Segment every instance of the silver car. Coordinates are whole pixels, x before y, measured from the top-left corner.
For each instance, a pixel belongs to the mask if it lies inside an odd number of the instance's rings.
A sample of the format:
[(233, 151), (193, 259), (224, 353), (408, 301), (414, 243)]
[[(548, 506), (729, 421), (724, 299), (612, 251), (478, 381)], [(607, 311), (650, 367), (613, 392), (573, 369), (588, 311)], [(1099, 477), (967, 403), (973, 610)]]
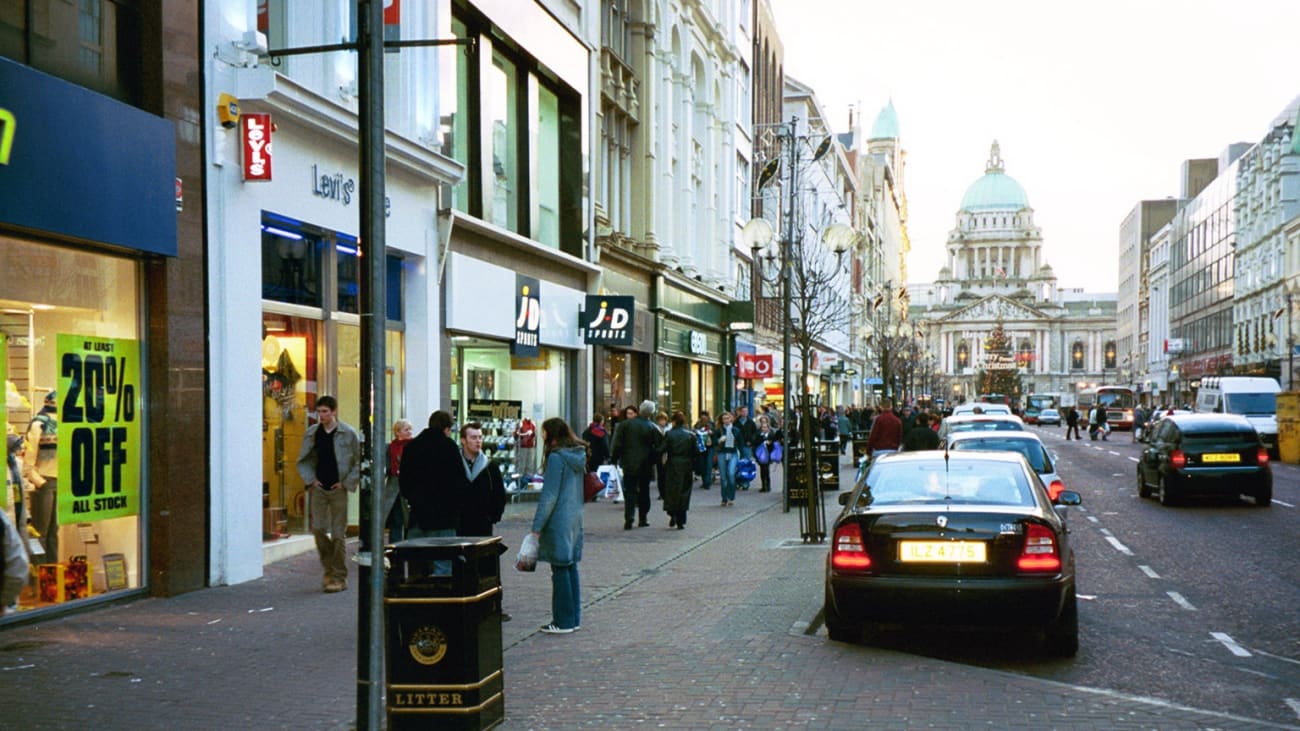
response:
[(1056, 470), (1056, 456), (1046, 447), (1038, 436), (1031, 432), (1003, 431), (965, 431), (951, 433), (947, 438), (948, 450), (994, 451), (1015, 452), (1023, 455), (1048, 489), (1049, 495), (1054, 499), (1066, 488)]

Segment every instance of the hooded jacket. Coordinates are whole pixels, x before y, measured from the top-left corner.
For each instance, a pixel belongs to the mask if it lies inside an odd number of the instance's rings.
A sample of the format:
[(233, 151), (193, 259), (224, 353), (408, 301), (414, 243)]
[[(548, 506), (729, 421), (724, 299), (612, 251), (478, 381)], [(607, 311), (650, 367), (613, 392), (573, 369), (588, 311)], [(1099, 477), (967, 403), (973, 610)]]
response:
[(583, 485), (585, 474), (586, 451), (581, 445), (551, 451), (546, 457), (543, 486), (531, 530), (539, 534), (539, 548), (538, 559), (555, 565), (569, 565), (581, 561), (583, 544), (583, 508), (584, 504)]

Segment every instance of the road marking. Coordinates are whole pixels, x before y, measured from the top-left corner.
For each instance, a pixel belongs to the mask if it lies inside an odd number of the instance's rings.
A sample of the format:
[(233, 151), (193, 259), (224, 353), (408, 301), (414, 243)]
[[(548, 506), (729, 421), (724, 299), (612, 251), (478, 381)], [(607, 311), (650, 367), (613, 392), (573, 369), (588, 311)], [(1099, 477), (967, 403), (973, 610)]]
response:
[(1126, 555), (1132, 556), (1133, 554), (1129, 548), (1127, 547), (1117, 539), (1112, 536), (1109, 536), (1105, 539), (1117, 550)]
[(1133, 462), (1136, 463), (1140, 461), (1137, 457), (1129, 456), (1128, 459)]
[(1094, 523), (1099, 523), (1099, 519), (1095, 516), (1091, 515), (1088, 515), (1087, 518), (1090, 521)]
[(1225, 633), (1217, 632), (1210, 632), (1211, 636), (1222, 644), (1237, 657), (1250, 657), (1251, 653), (1233, 640), (1230, 636)]
[(1107, 450), (1110, 455), (1116, 456), (1120, 456), (1120, 453), (1116, 451), (1111, 450)]
[(1113, 535), (1110, 530), (1105, 528), (1101, 528), (1100, 531), (1101, 534), (1108, 537)]
[(1139, 565), (1139, 569), (1146, 575), (1150, 578), (1155, 579), (1159, 579), (1161, 578), (1150, 566), (1144, 565)]
[(1272, 654), (1261, 650), (1257, 650), (1256, 653), (1273, 659), (1298, 665), (1300, 665), (1300, 660)]
[(1295, 505), (1275, 499), (1271, 500), (1275, 504), (1281, 505), (1290, 508), (1294, 508)]
[(1166, 593), (1171, 599), (1185, 610), (1196, 611), (1196, 608), (1178, 592), (1170, 591)]
[(1300, 718), (1300, 699), (1292, 698), (1285, 698), (1284, 703)]

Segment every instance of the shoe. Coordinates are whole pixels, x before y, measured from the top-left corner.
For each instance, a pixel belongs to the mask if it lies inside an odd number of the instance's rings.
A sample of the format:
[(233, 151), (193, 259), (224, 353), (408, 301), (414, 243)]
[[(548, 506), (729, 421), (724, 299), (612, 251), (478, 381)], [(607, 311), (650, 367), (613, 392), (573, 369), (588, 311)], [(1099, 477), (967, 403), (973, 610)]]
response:
[(372, 565), (372, 557), (370, 551), (360, 551), (353, 556), (353, 560), (360, 565), (368, 567)]
[(680, 523), (675, 527), (679, 530), (684, 530), (685, 526), (684, 523)]
[(770, 487), (766, 488), (761, 488), (758, 492), (765, 493), (769, 492), (771, 491)]
[(501, 614), (501, 621), (506, 622), (511, 621), (512, 617), (509, 613), (503, 612)]
[(730, 507), (734, 506), (734, 500), (732, 501), (728, 501), (727, 505)]
[(337, 593), (346, 590), (347, 585), (345, 581), (340, 581), (333, 580), (325, 582), (323, 589), (324, 593)]
[(552, 623), (542, 627), (539, 631), (549, 634), (566, 634), (573, 633), (578, 628), (561, 628)]
[(676, 519), (670, 519), (669, 523), (669, 527), (671, 528), (676, 527), (677, 523), (676, 524)]
[(625, 530), (630, 530), (634, 527), (632, 521), (625, 521), (623, 528)]
[(638, 523), (638, 527), (649, 527), (650, 525), (648, 521), (644, 520), (643, 520)]

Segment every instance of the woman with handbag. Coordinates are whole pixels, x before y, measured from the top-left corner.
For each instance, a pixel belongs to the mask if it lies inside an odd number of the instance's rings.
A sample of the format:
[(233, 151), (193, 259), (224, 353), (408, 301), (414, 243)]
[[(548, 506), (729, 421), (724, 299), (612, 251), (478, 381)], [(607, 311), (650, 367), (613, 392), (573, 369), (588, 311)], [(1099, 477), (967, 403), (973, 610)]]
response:
[(761, 483), (760, 492), (771, 492), (770, 464), (779, 463), (783, 457), (783, 434), (781, 430), (771, 428), (768, 416), (760, 416), (757, 421), (758, 425), (754, 443), (755, 457), (758, 463)]
[(542, 428), (544, 469), (543, 486), (530, 533), (538, 542), (538, 560), (550, 563), (552, 568), (552, 621), (540, 630), (549, 634), (568, 634), (580, 629), (581, 606), (578, 564), (582, 558), (583, 538), (583, 493), (587, 456), (587, 445), (576, 436), (570, 426), (562, 418), (554, 417), (543, 422)]

